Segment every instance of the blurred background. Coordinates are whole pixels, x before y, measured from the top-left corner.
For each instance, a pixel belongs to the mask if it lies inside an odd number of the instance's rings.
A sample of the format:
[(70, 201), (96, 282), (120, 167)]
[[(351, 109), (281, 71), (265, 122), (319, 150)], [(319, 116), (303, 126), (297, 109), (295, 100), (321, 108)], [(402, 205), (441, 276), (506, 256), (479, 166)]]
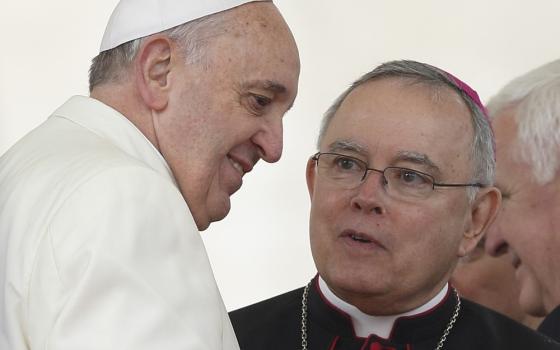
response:
[[(308, 231), (309, 202), (304, 174), (307, 158), (314, 153), (321, 116), (331, 103), (352, 81), (384, 61), (407, 58), (430, 63), (454, 74), (473, 86), (485, 102), (510, 79), (535, 67), (560, 57), (558, 14), (560, 10), (560, 0), (518, 0), (468, 1), (428, 0), (419, 1), (324, 0), (275, 0), (291, 28), (299, 47), (302, 66), (298, 97), (293, 108), (284, 118), (285, 146), (282, 160), (273, 166), (262, 162), (244, 178), (244, 187), (232, 197), (232, 209), (228, 217), (202, 233), (226, 307), (231, 310), (301, 286), (314, 276), (315, 270), (309, 248)], [(87, 95), (87, 74), (91, 59), (96, 55), (106, 23), (117, 0), (78, 1), (74, 0), (41, 0), (9, 1), (5, 0), (0, 14), (0, 154), (47, 117), (73, 94)]]

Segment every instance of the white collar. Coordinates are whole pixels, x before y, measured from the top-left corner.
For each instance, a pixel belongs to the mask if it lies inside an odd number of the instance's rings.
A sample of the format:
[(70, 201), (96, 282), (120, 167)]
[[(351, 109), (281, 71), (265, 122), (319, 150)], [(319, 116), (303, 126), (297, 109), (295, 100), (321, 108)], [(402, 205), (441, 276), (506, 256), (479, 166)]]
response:
[(370, 335), (373, 334), (386, 339), (390, 337), (394, 323), (399, 317), (416, 315), (427, 311), (437, 306), (444, 298), (448, 290), (448, 284), (446, 284), (438, 294), (426, 303), (415, 309), (401, 314), (386, 316), (373, 316), (364, 313), (354, 306), (346, 302), (335, 295), (319, 275), (319, 287), (320, 291), (329, 302), (336, 307), (350, 316), (353, 324), (354, 331), (356, 336), (366, 338)]
[(117, 147), (150, 167), (160, 174), (168, 178), (177, 186), (175, 179), (167, 163), (161, 154), (139, 129), (128, 119), (123, 115), (109, 106), (93, 98), (82, 96), (73, 96), (53, 113), (52, 118), (63, 118), (71, 121), (93, 132), (99, 136), (108, 140)]

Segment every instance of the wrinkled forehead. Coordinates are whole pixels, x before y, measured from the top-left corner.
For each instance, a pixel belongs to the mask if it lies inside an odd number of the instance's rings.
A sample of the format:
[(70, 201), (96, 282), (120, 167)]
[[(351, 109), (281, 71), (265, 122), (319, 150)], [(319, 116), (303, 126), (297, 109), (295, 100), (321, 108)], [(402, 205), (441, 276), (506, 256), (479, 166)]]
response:
[(469, 161), (473, 136), (473, 129), (469, 109), (455, 91), (447, 87), (420, 83), (410, 79), (394, 78), (385, 78), (367, 82), (353, 90), (342, 103), (333, 117), (320, 146), (322, 151), (338, 149), (350, 150), (389, 165), (404, 161), (424, 164), (431, 168), (464, 168), (460, 164), (471, 165)]

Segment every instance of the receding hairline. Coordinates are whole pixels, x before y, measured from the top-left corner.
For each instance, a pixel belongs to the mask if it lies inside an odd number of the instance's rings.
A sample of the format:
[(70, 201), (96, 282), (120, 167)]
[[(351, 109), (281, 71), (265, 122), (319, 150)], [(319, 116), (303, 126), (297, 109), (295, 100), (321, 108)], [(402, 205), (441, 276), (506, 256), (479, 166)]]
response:
[[(334, 120), (349, 98), (355, 98), (356, 93), (361, 93), (365, 89), (371, 88), (371, 85), (375, 83), (386, 82), (398, 84), (402, 86), (411, 87), (424, 94), (432, 102), (436, 103), (443, 102), (443, 98), (450, 99), (455, 106), (451, 108), (457, 108), (459, 120), (468, 128), (469, 135), (464, 138), (465, 143), (472, 147), (474, 142), (475, 130), (472, 119), (471, 111), (457, 91), (443, 83), (434, 82), (417, 79), (413, 76), (396, 76), (388, 75), (375, 77), (364, 82), (350, 91), (339, 104), (337, 109), (332, 115), (326, 128), (321, 136), (321, 143), (326, 142), (325, 138)], [(438, 165), (426, 154), (408, 150), (399, 150), (394, 157), (395, 162), (399, 160), (406, 161), (427, 167), (436, 175), (440, 175), (442, 171)], [(336, 148), (341, 150), (360, 151), (368, 151), (367, 146), (362, 145), (351, 139), (346, 139), (340, 140), (338, 139), (330, 142), (326, 147), (330, 150)], [(468, 162), (474, 161), (469, 157)], [(423, 89), (425, 87), (429, 88), (429, 90)]]
[[(376, 83), (387, 82), (398, 84), (407, 87), (418, 87), (417, 91), (424, 93), (431, 98), (432, 102), (438, 103), (443, 101), (443, 96), (451, 98), (465, 112), (468, 117), (466, 121), (471, 127), (471, 131), (474, 131), (471, 122), (472, 116), (469, 108), (461, 96), (456, 90), (442, 82), (435, 82), (422, 80), (421, 78), (412, 76), (381, 75), (363, 82), (349, 91), (339, 103), (336, 109), (332, 115), (322, 136), (326, 133), (332, 121), (349, 98)], [(421, 88), (424, 87), (429, 88), (429, 90), (423, 89)]]
[(275, 24), (274, 28), (288, 28), (287, 24), (284, 20), (280, 12), (272, 0), (267, 0), (263, 1), (254, 1), (246, 3), (225, 11), (216, 14), (222, 16), (222, 18), (230, 24), (230, 28), (238, 31), (233, 33), (238, 35), (245, 34), (256, 28), (263, 29), (269, 28), (270, 25)]

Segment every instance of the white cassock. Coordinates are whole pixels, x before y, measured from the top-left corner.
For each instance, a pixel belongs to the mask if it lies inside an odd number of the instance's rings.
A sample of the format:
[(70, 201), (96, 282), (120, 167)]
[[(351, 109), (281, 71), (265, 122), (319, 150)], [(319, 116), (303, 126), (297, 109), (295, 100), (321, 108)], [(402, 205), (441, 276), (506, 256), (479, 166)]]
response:
[(226, 311), (215, 281), (204, 246), (191, 214), (164, 159), (138, 129), (125, 117), (97, 100), (76, 96), (65, 103), (44, 123), (25, 137), (0, 158), (0, 350), (40, 349), (45, 350), (108, 350), (239, 349)]

